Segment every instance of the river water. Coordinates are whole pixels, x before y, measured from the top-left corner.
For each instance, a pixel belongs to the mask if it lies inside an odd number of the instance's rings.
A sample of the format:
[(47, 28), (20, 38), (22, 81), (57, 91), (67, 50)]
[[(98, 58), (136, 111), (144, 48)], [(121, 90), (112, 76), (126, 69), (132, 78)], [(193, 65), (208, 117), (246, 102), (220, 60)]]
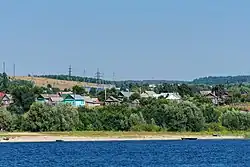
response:
[(135, 141), (89, 142), (57, 142), (35, 143), (0, 143), (0, 166), (3, 167), (54, 167), (71, 167), (86, 166), (101, 167), (105, 166), (109, 167), (116, 166), (126, 166), (131, 167), (135, 166), (150, 167), (161, 167), (165, 166), (174, 167), (207, 167), (211, 166), (216, 167), (250, 167), (250, 140), (198, 140), (196, 141)]

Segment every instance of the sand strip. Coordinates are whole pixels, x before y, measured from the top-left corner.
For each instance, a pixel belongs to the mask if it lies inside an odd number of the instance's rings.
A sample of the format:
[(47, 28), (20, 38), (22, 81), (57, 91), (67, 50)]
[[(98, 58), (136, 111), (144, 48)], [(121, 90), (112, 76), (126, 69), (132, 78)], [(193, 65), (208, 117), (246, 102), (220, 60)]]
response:
[(165, 135), (163, 136), (147, 136), (129, 137), (125, 137), (127, 136), (121, 137), (84, 137), (64, 136), (26, 136), (12, 137), (8, 137), (4, 139), (3, 137), (0, 138), (0, 142), (51, 142), (59, 140), (68, 141), (120, 141), (139, 140), (181, 140), (181, 138), (195, 138), (205, 140), (214, 140), (233, 139), (244, 139), (244, 137), (242, 136), (220, 136), (216, 137), (212, 136), (175, 136)]

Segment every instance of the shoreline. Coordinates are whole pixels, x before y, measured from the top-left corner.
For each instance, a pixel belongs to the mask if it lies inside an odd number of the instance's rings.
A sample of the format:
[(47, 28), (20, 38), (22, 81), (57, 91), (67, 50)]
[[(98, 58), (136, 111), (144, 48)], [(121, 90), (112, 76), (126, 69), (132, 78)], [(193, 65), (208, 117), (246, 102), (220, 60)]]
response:
[(49, 135), (42, 135), (44, 134), (36, 135), (32, 135), (24, 134), (21, 136), (14, 136), (8, 135), (6, 136), (4, 141), (4, 137), (0, 137), (0, 143), (7, 143), (5, 142), (13, 143), (18, 142), (16, 143), (23, 142), (54, 142), (59, 141), (72, 142), (76, 141), (80, 142), (97, 141), (136, 141), (143, 140), (141, 141), (152, 140), (182, 140), (182, 138), (197, 138), (197, 140), (227, 140), (229, 139), (234, 140), (241, 139), (245, 139), (244, 136), (220, 136), (200, 135), (163, 135), (143, 136), (116, 136), (98, 137), (84, 136), (86, 137), (80, 136), (67, 136), (59, 135), (61, 136)]

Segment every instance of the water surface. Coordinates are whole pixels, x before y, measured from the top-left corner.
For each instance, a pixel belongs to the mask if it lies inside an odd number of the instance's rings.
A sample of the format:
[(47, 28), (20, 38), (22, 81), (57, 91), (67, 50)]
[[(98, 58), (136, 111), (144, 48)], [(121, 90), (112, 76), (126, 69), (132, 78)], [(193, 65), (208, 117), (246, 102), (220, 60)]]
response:
[(155, 166), (160, 167), (164, 166), (177, 167), (206, 167), (210, 166), (219, 167), (250, 167), (250, 140), (220, 140), (216, 141), (208, 140), (199, 140), (195, 141), (135, 141), (91, 142), (60, 142), (38, 143), (0, 143), (0, 167), (7, 167), (13, 166), (24, 167), (47, 167), (51, 166), (56, 167), (91, 166), (101, 167), (104, 166), (126, 166), (130, 167), (134, 166), (153, 167)]

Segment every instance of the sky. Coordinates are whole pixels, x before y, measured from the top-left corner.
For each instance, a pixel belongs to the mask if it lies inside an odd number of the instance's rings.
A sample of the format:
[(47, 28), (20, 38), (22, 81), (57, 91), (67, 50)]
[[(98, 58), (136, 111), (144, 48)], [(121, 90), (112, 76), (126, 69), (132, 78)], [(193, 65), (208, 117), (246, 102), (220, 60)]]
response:
[(13, 64), (16, 64), (16, 75), (41, 74), (67, 74), (69, 65), (72, 65), (72, 75), (84, 75), (93, 77), (98, 67), (103, 74), (104, 79), (112, 79), (115, 72), (115, 80), (136, 79), (192, 80), (198, 77), (209, 76), (240, 75), (250, 74), (250, 1), (246, 0), (237, 1), (233, 0), (156, 0), (87, 0), (42, 0), (38, 1), (24, 0), (0, 1), (0, 62), (6, 62), (6, 70), (9, 75), (13, 75)]

